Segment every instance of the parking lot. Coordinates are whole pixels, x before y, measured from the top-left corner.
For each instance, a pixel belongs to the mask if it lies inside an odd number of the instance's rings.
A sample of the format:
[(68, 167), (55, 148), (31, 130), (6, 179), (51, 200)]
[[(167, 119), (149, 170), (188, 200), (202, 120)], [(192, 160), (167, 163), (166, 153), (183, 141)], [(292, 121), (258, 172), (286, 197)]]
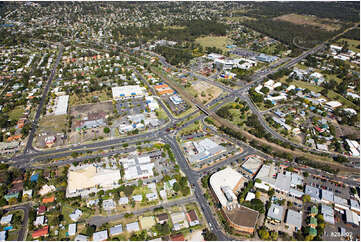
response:
[(146, 109), (147, 104), (146, 103), (144, 99), (145, 98), (135, 98), (133, 99), (125, 100), (121, 100), (117, 101), (116, 106), (117, 112), (121, 115), (127, 115), (138, 114), (144, 112)]
[(318, 177), (311, 175), (304, 179), (306, 185), (308, 185), (321, 189), (323, 189), (331, 191), (335, 194), (334, 195), (347, 199), (349, 199), (351, 194), (350, 193), (350, 189), (344, 185), (334, 183), (324, 178)]

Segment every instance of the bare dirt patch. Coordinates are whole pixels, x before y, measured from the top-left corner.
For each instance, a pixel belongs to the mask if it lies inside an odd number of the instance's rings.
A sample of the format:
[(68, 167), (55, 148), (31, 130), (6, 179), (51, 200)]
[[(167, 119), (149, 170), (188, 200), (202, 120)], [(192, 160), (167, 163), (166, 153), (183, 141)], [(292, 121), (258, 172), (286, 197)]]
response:
[(217, 98), (222, 92), (222, 90), (218, 87), (212, 85), (203, 81), (197, 81), (192, 84), (192, 88), (196, 91), (198, 95), (197, 98), (203, 103), (207, 103), (215, 98)]
[(309, 25), (313, 26), (318, 27), (327, 31), (335, 31), (341, 28), (341, 24), (340, 24), (335, 20), (324, 18), (318, 18), (315, 16), (306, 15), (290, 14), (286, 14), (288, 15), (284, 15), (274, 18), (274, 20), (279, 20), (288, 22), (299, 25)]
[(71, 109), (71, 115), (75, 117), (80, 116), (78, 115), (94, 112), (101, 112), (99, 111), (108, 112), (112, 112), (113, 108), (112, 103), (110, 100), (109, 102), (105, 102), (93, 104), (89, 104), (73, 106)]

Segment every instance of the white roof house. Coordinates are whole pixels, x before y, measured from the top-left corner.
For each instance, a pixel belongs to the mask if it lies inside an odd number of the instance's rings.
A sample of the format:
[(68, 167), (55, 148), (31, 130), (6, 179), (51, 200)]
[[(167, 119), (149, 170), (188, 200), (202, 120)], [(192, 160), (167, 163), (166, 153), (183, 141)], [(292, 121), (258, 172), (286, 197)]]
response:
[(63, 115), (67, 113), (68, 104), (69, 96), (70, 95), (64, 95), (62, 96), (58, 96), (55, 101), (56, 105), (54, 112), (55, 115)]
[(6, 239), (6, 231), (1, 231), (0, 234), (0, 241), (5, 241)]
[(117, 225), (113, 227), (110, 228), (109, 232), (110, 236), (114, 236), (122, 233), (123, 231), (122, 225), (120, 224), (118, 225)]
[(78, 221), (82, 214), (82, 211), (78, 209), (77, 208), (74, 212), (69, 215), (69, 216), (71, 219), (72, 220), (75, 222)]
[(223, 207), (227, 207), (228, 203), (232, 203), (231, 198), (231, 197), (235, 198), (234, 192), (244, 183), (244, 179), (242, 175), (235, 170), (231, 168), (227, 167), (227, 168), (217, 172), (213, 174), (210, 178), (210, 184), (219, 201)]
[(79, 234), (79, 235), (76, 236), (74, 240), (75, 241), (87, 241), (88, 239), (88, 237), (84, 235)]
[(76, 232), (77, 227), (75, 223), (71, 223), (73, 224), (69, 224), (68, 233), (69, 236), (74, 236)]
[(125, 205), (129, 203), (129, 201), (128, 197), (121, 197), (118, 202), (120, 206), (121, 205)]
[(34, 222), (34, 226), (40, 226), (44, 225), (45, 217), (43, 216), (38, 216)]
[(248, 192), (246, 196), (245, 201), (250, 201), (255, 198), (255, 193), (251, 192)]
[(331, 102), (326, 102), (325, 105), (330, 108), (333, 109), (337, 108), (338, 107), (339, 107), (343, 105), (339, 102), (337, 101), (329, 101)]
[(93, 241), (104, 241), (108, 239), (108, 234), (107, 230), (102, 230), (104, 231), (100, 231), (93, 234)]
[(13, 216), (13, 214), (8, 214), (10, 215), (4, 216), (2, 217), (0, 222), (2, 226), (3, 225), (10, 224)]
[(126, 224), (127, 233), (128, 232), (136, 232), (140, 230), (139, 225), (139, 224), (137, 221), (132, 223)]

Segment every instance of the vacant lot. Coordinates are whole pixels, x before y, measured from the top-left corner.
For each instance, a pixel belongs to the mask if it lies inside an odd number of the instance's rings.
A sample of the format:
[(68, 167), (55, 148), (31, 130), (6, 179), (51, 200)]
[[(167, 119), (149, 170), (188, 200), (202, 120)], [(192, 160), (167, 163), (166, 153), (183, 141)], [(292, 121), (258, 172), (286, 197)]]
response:
[(194, 83), (193, 82), (192, 89), (196, 92), (198, 96), (196, 97), (203, 103), (207, 103), (213, 99), (218, 97), (222, 92), (223, 91), (219, 88), (203, 81), (198, 81)]
[(94, 101), (104, 101), (109, 100), (112, 98), (111, 95), (111, 91), (106, 92), (106, 90), (101, 90), (103, 91), (96, 91), (88, 93), (82, 93), (78, 95), (74, 94), (71, 95), (69, 99), (69, 105), (76, 105), (92, 103)]
[(113, 108), (112, 102), (108, 101), (110, 102), (105, 102), (93, 104), (88, 104), (73, 106), (71, 109), (71, 115), (75, 117), (73, 118), (79, 118), (79, 116), (86, 115), (87, 113), (98, 112), (112, 112)]
[(228, 38), (225, 36), (208, 36), (204, 37), (200, 37), (196, 39), (196, 42), (200, 44), (203, 48), (208, 47), (215, 47), (223, 50), (227, 50), (226, 46), (232, 44), (233, 44), (232, 40)]
[(41, 119), (39, 125), (39, 133), (42, 132), (47, 132), (51, 133), (56, 132), (61, 132), (66, 129), (66, 125), (67, 121), (66, 115), (59, 115), (55, 116), (51, 115), (52, 116), (46, 116)]
[(356, 40), (354, 40), (342, 38), (343, 39), (341, 39), (336, 43), (340, 44), (344, 41), (346, 41), (348, 43), (349, 49), (357, 53), (361, 52), (360, 51), (359, 47), (360, 45), (360, 41)]
[(24, 116), (24, 112), (25, 110), (23, 106), (18, 106), (16, 107), (8, 113), (10, 119), (15, 120), (17, 120)]
[(314, 16), (310, 16), (295, 14), (286, 14), (288, 15), (284, 15), (274, 18), (274, 20), (279, 20), (288, 22), (299, 25), (309, 25), (313, 26), (318, 27), (327, 31), (335, 31), (341, 28), (341, 24), (334, 20), (328, 19), (324, 19), (318, 18)]

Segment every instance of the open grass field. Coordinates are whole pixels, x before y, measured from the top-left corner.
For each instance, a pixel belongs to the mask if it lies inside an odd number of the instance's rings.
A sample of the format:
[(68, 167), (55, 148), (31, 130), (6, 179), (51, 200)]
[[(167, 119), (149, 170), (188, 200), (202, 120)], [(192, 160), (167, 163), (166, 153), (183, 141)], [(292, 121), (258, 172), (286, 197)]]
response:
[(233, 42), (233, 41), (227, 37), (225, 36), (206, 36), (204, 37), (200, 37), (196, 39), (196, 43), (199, 43), (203, 48), (208, 47), (215, 47), (223, 50), (223, 51), (227, 50), (226, 46), (234, 43)]
[(94, 99), (98, 101), (103, 101), (110, 100), (112, 96), (108, 96), (105, 90), (101, 90), (103, 91), (96, 91), (88, 93), (84, 93), (80, 95), (72, 94), (69, 99), (69, 105), (77, 105), (91, 103), (94, 98), (94, 97), (98, 97), (98, 99)]
[(16, 107), (8, 113), (10, 119), (17, 120), (23, 116), (25, 114), (23, 114), (25, 110), (23, 106), (18, 106)]
[(341, 28), (341, 24), (337, 23), (337, 21), (329, 19), (318, 18), (315, 16), (311, 16), (295, 14), (287, 14), (274, 18), (274, 20), (279, 20), (299, 25), (308, 25), (318, 27), (324, 30), (329, 31), (335, 31)]
[(360, 50), (359, 48), (356, 48), (360, 46), (360, 41), (356, 40), (346, 39), (347, 38), (342, 38), (336, 42), (338, 43), (336, 44), (340, 44), (339, 45), (344, 41), (346, 41), (348, 43), (349, 49), (357, 53), (361, 51)]
[(41, 119), (39, 125), (39, 130), (45, 131), (47, 130), (51, 130), (55, 132), (62, 132), (63, 129), (66, 129), (66, 125), (67, 121), (66, 115), (58, 115), (56, 116), (46, 116)]
[(167, 26), (164, 28), (169, 29), (177, 29), (175, 30), (185, 29), (185, 26), (174, 25), (172, 26)]

